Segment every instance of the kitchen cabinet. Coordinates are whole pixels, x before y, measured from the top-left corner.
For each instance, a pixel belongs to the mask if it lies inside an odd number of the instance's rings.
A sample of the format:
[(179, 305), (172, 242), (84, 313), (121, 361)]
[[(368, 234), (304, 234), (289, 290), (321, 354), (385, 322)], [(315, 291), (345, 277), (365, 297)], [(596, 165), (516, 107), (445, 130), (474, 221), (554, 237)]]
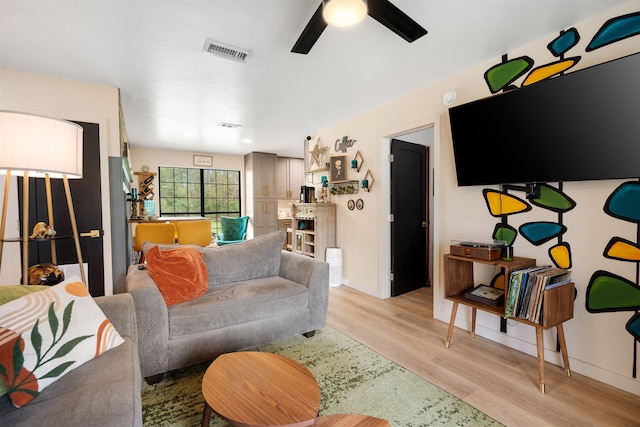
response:
[(304, 160), (297, 158), (277, 157), (276, 178), (276, 198), (283, 200), (300, 200), (300, 187), (304, 185)]

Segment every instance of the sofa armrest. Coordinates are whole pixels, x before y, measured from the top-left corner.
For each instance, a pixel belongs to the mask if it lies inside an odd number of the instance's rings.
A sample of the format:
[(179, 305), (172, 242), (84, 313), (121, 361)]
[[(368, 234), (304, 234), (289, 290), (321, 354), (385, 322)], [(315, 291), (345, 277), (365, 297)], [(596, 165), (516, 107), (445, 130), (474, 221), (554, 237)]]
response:
[(303, 285), (309, 288), (310, 331), (322, 328), (326, 325), (329, 285), (329, 264), (319, 260), (302, 255), (293, 253), (283, 250), (281, 259), (280, 270), (280, 276), (287, 279)]
[(127, 336), (132, 338), (133, 342), (137, 344), (137, 326), (134, 302), (132, 296), (128, 294), (119, 294), (107, 296), (95, 297), (94, 300), (121, 336)]
[(131, 265), (128, 271), (125, 283), (127, 292), (131, 294), (134, 300), (138, 333), (138, 345), (142, 376), (147, 377), (166, 372), (168, 364), (168, 350), (169, 328), (167, 307), (162, 295), (147, 270), (139, 270), (137, 265)]

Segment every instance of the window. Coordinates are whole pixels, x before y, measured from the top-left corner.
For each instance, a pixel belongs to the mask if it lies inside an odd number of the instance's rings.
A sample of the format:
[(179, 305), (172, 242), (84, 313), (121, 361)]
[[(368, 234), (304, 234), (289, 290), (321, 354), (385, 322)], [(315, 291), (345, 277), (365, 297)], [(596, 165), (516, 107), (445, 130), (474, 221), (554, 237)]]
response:
[(200, 216), (212, 219), (212, 233), (219, 233), (219, 220), (220, 216), (239, 217), (241, 212), (240, 183), (240, 171), (232, 170), (202, 169), (178, 167), (159, 167), (159, 189), (160, 215), (173, 217)]

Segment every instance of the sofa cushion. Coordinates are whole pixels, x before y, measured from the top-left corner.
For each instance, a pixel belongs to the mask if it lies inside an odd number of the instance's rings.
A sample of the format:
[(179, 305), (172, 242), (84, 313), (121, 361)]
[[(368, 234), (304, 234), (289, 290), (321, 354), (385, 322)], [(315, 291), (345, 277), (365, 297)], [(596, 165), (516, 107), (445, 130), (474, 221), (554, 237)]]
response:
[(17, 407), (23, 406), (39, 395), (42, 390), (68, 373), (111, 348), (118, 346), (124, 341), (89, 294), (84, 284), (74, 277), (43, 291), (30, 294), (0, 306), (0, 377), (5, 384), (12, 402)]
[(259, 236), (253, 239), (231, 245), (227, 245), (219, 247), (209, 247), (203, 248), (204, 254), (204, 260), (208, 269), (209, 287), (223, 284), (275, 276), (279, 276), (281, 253), (285, 235), (285, 231), (279, 231)]
[(203, 254), (192, 247), (182, 247), (169, 250), (162, 250), (157, 246), (153, 246), (146, 255), (147, 269), (161, 293), (167, 306), (177, 304), (197, 298), (205, 294), (208, 288), (207, 268), (203, 260)]
[(278, 276), (249, 280), (244, 282), (215, 286), (204, 296), (195, 300), (169, 307), (169, 329), (171, 338), (202, 332), (276, 316), (289, 311), (307, 309), (309, 299), (307, 287)]
[(38, 426), (42, 425), (55, 426), (108, 427), (142, 426), (141, 380), (136, 343), (126, 336), (123, 344), (105, 353), (74, 370), (45, 389), (40, 395), (27, 405), (21, 408), (15, 408), (8, 396), (0, 397), (0, 426)]

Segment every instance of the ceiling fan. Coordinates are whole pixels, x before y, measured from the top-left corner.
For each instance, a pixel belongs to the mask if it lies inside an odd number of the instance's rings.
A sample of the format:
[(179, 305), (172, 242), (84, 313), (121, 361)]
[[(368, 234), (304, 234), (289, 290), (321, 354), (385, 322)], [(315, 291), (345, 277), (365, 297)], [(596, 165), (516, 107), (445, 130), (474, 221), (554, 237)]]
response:
[[(387, 0), (368, 0), (367, 14), (385, 26), (410, 43), (427, 34), (427, 30), (421, 26), (389, 1)], [(332, 0), (323, 0), (304, 29), (291, 51), (292, 53), (307, 54), (309, 52), (324, 30), (328, 25), (323, 16), (323, 8), (328, 6)]]

